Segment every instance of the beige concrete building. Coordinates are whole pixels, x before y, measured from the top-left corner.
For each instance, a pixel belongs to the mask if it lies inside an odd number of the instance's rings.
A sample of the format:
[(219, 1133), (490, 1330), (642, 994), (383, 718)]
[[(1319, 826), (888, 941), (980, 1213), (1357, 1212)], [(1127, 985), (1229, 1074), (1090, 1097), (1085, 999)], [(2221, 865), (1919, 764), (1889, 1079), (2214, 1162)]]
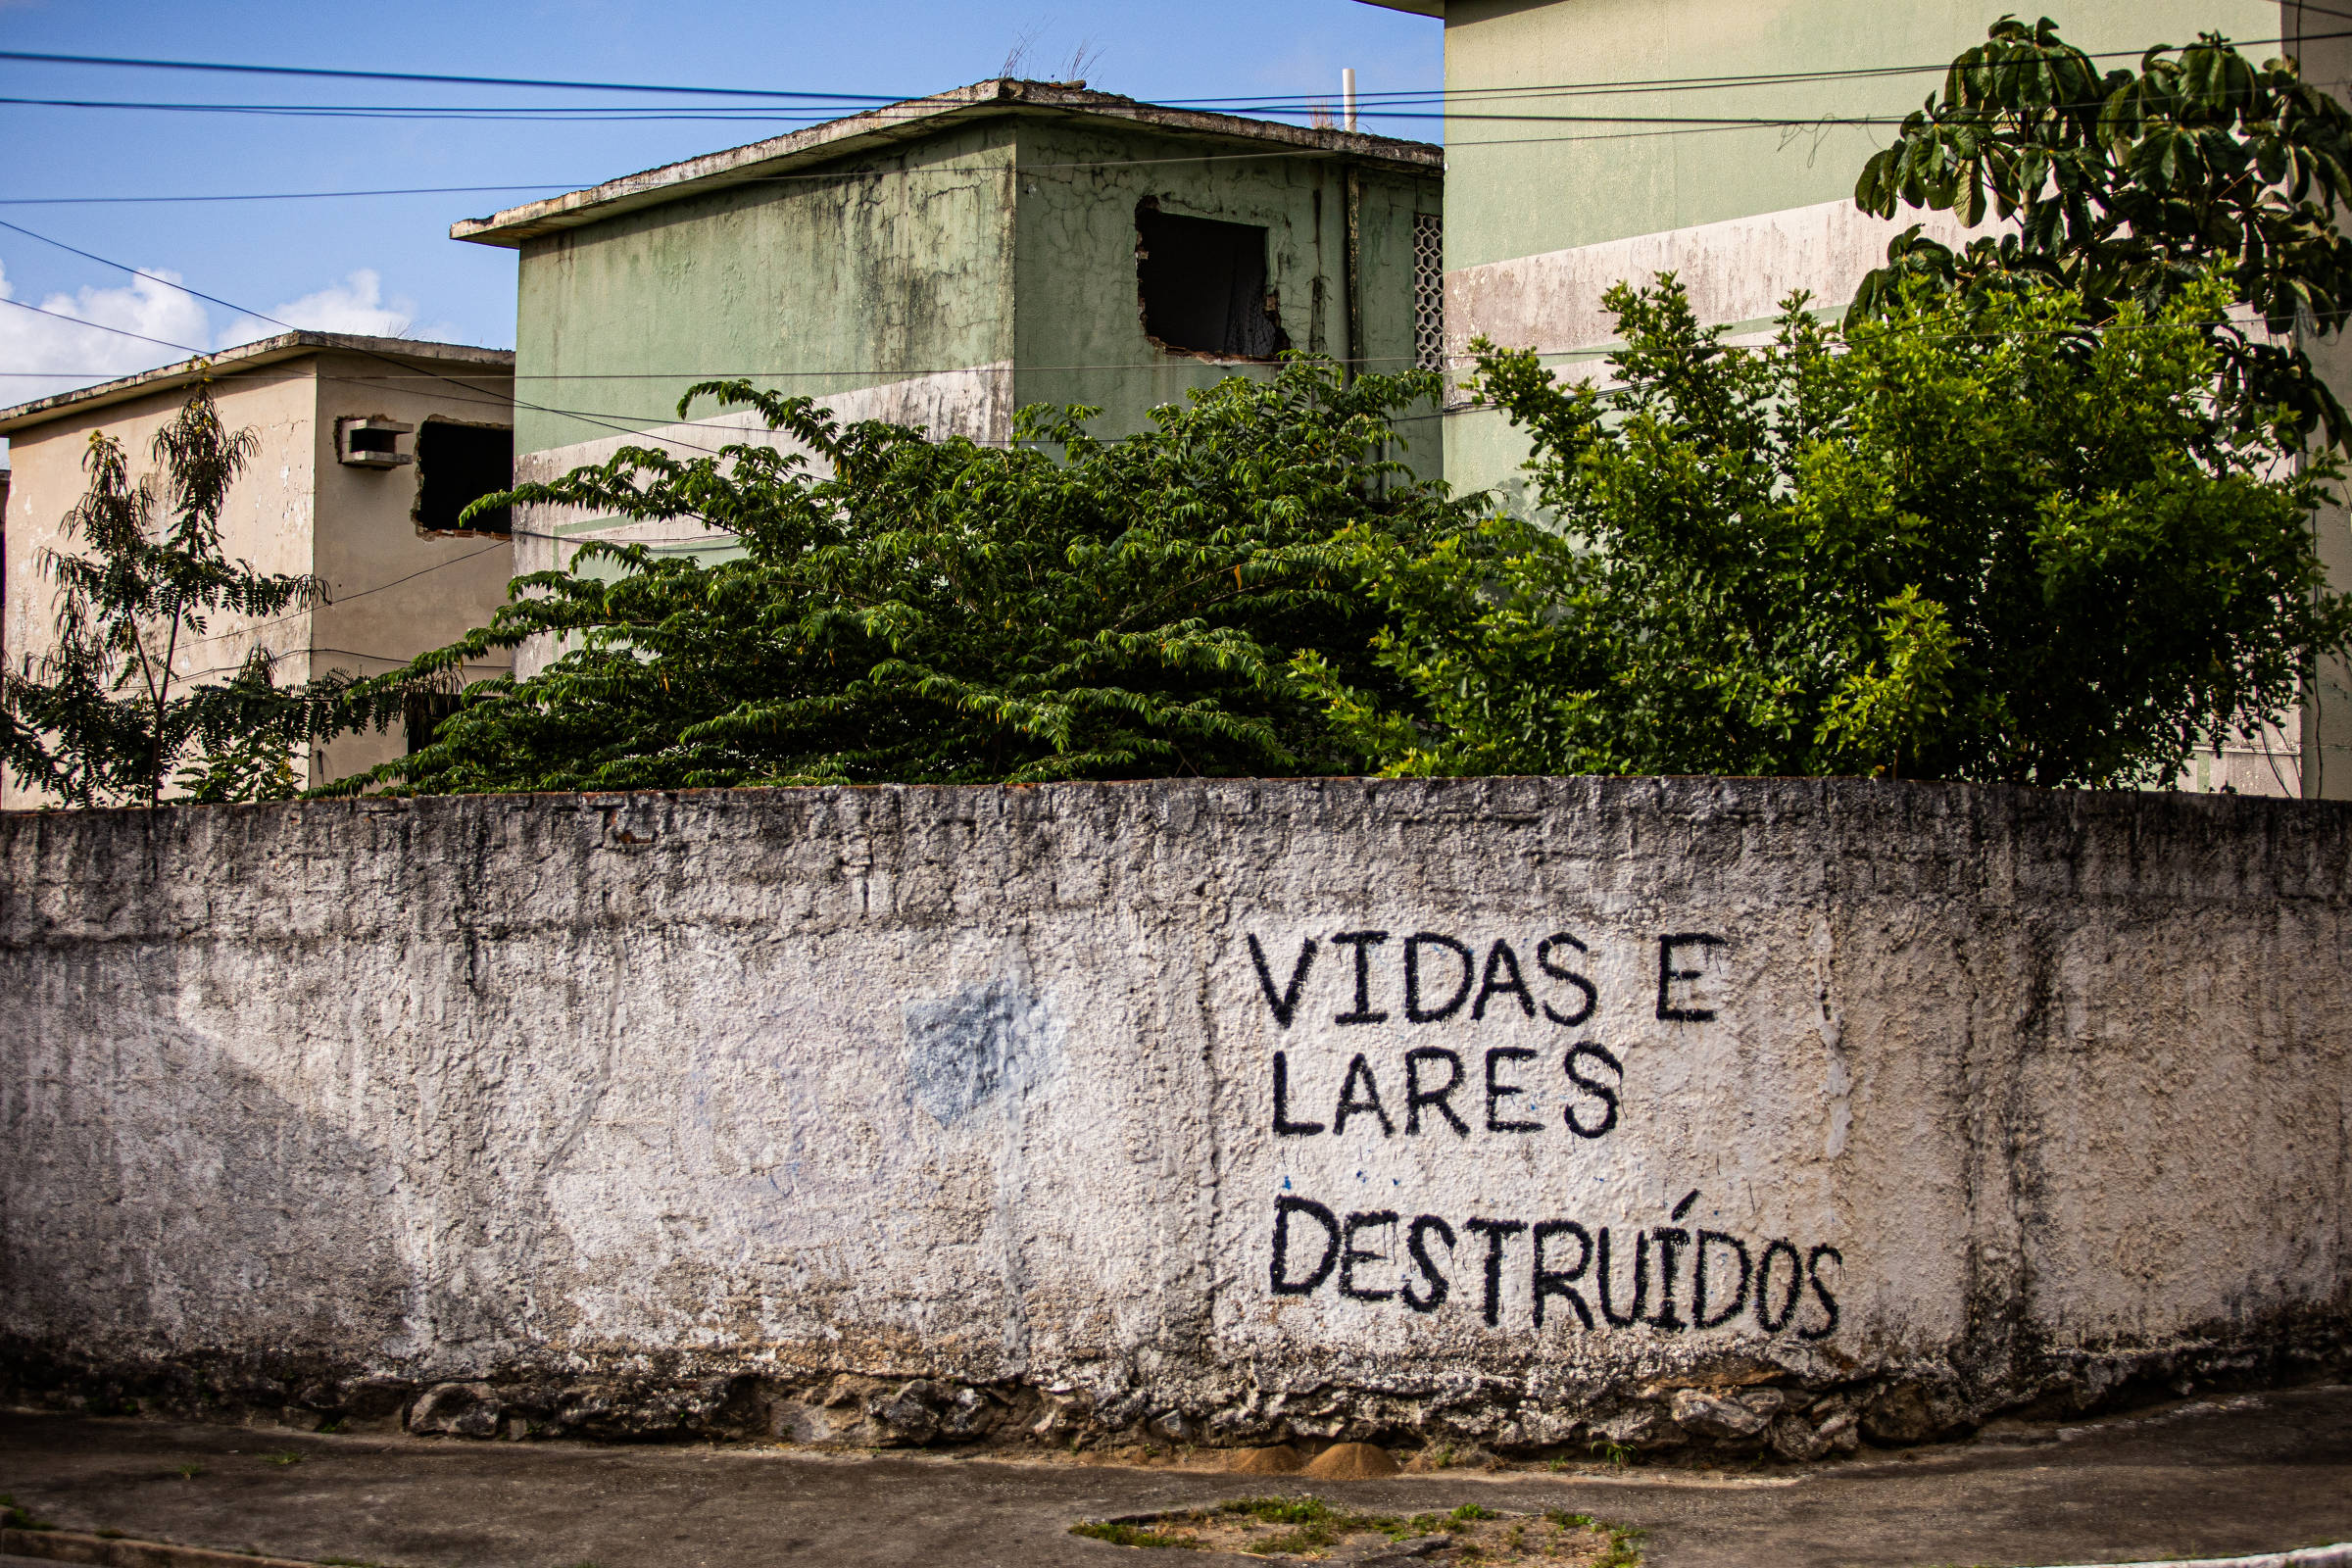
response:
[[(224, 423), (255, 432), (260, 448), (232, 490), (221, 523), (225, 554), (267, 573), (312, 573), (324, 585), (321, 603), (261, 621), (220, 617), (173, 659), (179, 679), (194, 680), (232, 673), (256, 645), (270, 649), (281, 682), (299, 682), (330, 670), (378, 673), (485, 622), (504, 600), (512, 571), (512, 538), (503, 516), (462, 530), (454, 525), (465, 505), (511, 482), (514, 354), (482, 348), (300, 331), (287, 333), (213, 356), (209, 371)], [(122, 440), (137, 474), (151, 470), (153, 436), (177, 414), (200, 370), (191, 361), (0, 411), (14, 465), (1, 514), (0, 657), (20, 670), (52, 646), (54, 587), (39, 565), (44, 550), (74, 550), (60, 526), (88, 485), (82, 461), (95, 432)], [(340, 737), (300, 761), (306, 782), (323, 782), (403, 754), (412, 737), (398, 725), (388, 732)], [(0, 808), (43, 804), (11, 780), (0, 791)], [(467, 671), (476, 680), (506, 671), (503, 662)]]

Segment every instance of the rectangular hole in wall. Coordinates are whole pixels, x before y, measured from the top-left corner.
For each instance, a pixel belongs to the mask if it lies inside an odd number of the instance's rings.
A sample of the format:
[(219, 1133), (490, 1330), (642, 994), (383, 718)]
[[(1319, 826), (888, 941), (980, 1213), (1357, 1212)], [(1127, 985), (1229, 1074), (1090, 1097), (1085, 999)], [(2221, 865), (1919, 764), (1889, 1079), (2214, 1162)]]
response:
[[(483, 496), (513, 487), (513, 430), (427, 418), (416, 436), (416, 456), (418, 478), (414, 516), (418, 528), (428, 531), (457, 531), (466, 507)], [(482, 515), (464, 525), (465, 531), (507, 535), (513, 527), (509, 511), (502, 509)]]
[(1270, 359), (1289, 345), (1268, 299), (1267, 231), (1265, 227), (1163, 213), (1149, 197), (1138, 209), (1138, 276), (1146, 333), (1167, 348), (1230, 358)]
[(430, 744), (440, 723), (459, 710), (460, 698), (456, 693), (415, 693), (404, 699), (405, 753), (413, 755)]

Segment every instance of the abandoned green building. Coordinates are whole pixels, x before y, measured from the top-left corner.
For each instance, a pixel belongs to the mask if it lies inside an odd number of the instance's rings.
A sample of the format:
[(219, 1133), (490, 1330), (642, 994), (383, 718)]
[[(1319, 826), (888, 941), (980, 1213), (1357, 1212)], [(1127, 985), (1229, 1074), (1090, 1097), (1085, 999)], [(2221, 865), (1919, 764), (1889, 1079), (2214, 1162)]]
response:
[[(738, 414), (678, 422), (676, 400), (694, 381), (725, 375), (817, 398), (842, 418), (882, 417), (996, 443), (1009, 441), (1014, 409), (1034, 403), (1083, 403), (1104, 410), (1093, 428), (1107, 436), (1146, 427), (1150, 410), (1232, 373), (1268, 374), (1282, 349), (1307, 350), (1373, 371), (1440, 363), (1442, 149), (1426, 144), (1147, 105), (1075, 85), (1001, 79), (901, 104), (454, 225), (453, 238), (519, 250), (516, 478), (543, 479), (649, 438), (691, 453), (743, 437), (755, 421)], [(592, 518), (552, 518), (517, 533), (517, 570), (555, 564), (564, 536), (643, 533)], [(1403, 424), (1407, 462), (1435, 476), (1443, 462), (1435, 409)]]

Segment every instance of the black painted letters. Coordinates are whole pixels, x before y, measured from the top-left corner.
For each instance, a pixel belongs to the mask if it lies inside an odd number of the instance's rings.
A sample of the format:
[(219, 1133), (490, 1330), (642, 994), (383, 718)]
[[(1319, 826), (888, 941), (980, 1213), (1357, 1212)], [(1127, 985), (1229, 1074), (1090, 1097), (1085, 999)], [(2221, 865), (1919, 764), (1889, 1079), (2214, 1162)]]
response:
[(1351, 1010), (1335, 1015), (1334, 1022), (1344, 1025), (1368, 1025), (1387, 1021), (1389, 1013), (1373, 1010), (1370, 1004), (1370, 950), (1386, 942), (1389, 934), (1384, 931), (1364, 930), (1337, 933), (1331, 938), (1334, 944), (1353, 948), (1354, 1005)]
[[(1406, 1133), (1415, 1136), (1421, 1131), (1421, 1112), (1424, 1107), (1435, 1109), (1450, 1125), (1457, 1136), (1466, 1137), (1470, 1129), (1450, 1105), (1449, 1097), (1461, 1083), (1463, 1069), (1460, 1057), (1453, 1052), (1438, 1048), (1419, 1048), (1405, 1053), (1406, 1093)], [(1424, 1089), (1420, 1076), (1421, 1066), (1441, 1061), (1446, 1064), (1447, 1076), (1445, 1082), (1434, 1089)]]
[(1515, 1084), (1504, 1084), (1498, 1080), (1498, 1068), (1502, 1063), (1534, 1059), (1538, 1054), (1527, 1048), (1497, 1048), (1485, 1053), (1486, 1109), (1485, 1124), (1488, 1131), (1521, 1133), (1542, 1131), (1542, 1122), (1497, 1118), (1498, 1105), (1502, 1100), (1526, 1094), (1525, 1089)]
[[(1331, 1210), (1318, 1202), (1286, 1195), (1276, 1200), (1270, 1271), (1270, 1285), (1274, 1295), (1311, 1295), (1332, 1274), (1340, 1250), (1340, 1224)], [(1300, 1213), (1310, 1218), (1324, 1230), (1324, 1250), (1316, 1267), (1302, 1279), (1290, 1279), (1287, 1270), (1292, 1236), (1291, 1219)]]
[[(1475, 961), (1470, 949), (1451, 937), (1424, 932), (1408, 937), (1403, 946), (1405, 1015), (1413, 1024), (1441, 1021), (1459, 1011), (1469, 994), (1473, 979)], [(1425, 947), (1442, 947), (1453, 955), (1459, 966), (1455, 987), (1449, 1000), (1434, 1007), (1423, 1007), (1422, 1001), (1421, 950)]]
[(1317, 944), (1310, 938), (1303, 942), (1287, 987), (1278, 998), (1261, 947), (1255, 934), (1248, 934), (1247, 942), (1264, 997), (1280, 1027), (1288, 1030), (1295, 1015), (1300, 993), (1316, 954)]
[(1699, 932), (1660, 936), (1659, 943), (1656, 1017), (1662, 1021), (1709, 1022), (1716, 1016), (1712, 1009), (1677, 1006), (1673, 1004), (1671, 995), (1674, 984), (1698, 980), (1704, 972), (1696, 968), (1677, 968), (1678, 949), (1690, 947), (1712, 949), (1728, 946), (1722, 938)]
[[(1591, 1043), (1581, 1043), (1571, 1048), (1564, 1060), (1564, 1071), (1573, 1084), (1602, 1104), (1602, 1110), (1590, 1126), (1579, 1116), (1579, 1107), (1571, 1102), (1562, 1112), (1569, 1132), (1588, 1140), (1602, 1138), (1617, 1125), (1619, 1112), (1619, 1090), (1624, 1070), (1618, 1059), (1604, 1048)], [(1607, 1083), (1587, 1074), (1603, 1069), (1615, 1075), (1618, 1084)]]

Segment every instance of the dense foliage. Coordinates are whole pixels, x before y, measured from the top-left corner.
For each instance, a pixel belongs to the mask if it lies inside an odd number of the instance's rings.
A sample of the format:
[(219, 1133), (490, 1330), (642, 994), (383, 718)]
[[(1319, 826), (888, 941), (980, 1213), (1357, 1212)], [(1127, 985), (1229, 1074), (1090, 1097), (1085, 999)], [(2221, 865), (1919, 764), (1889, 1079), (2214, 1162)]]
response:
[(2288, 413), (2249, 430), (2207, 398), (2218, 357), (2205, 323), (2229, 302), (2230, 284), (2209, 276), (2152, 311), (2127, 299), (2101, 332), (2076, 290), (2016, 285), (1962, 306), (1920, 285), (1838, 329), (1790, 301), (1774, 346), (1741, 352), (1696, 321), (1673, 278), (1607, 296), (1626, 345), (1610, 362), (1618, 388), (1560, 389), (1532, 354), (1484, 353), (1479, 389), (1533, 436), (1536, 486), (1559, 532), (1501, 517), (1424, 549), (1365, 536), (1362, 554), (1386, 617), (1379, 658), (1415, 698), (1390, 704), (1306, 655), (1299, 663), (1360, 744), (1399, 772), (1891, 774), (2084, 786), (2163, 780), (2196, 748), (2284, 712), (2314, 656), (2352, 636), (2352, 603), (2323, 589), (2309, 522), (2333, 467), (2280, 464), (2297, 444)]
[[(41, 553), (37, 564), (56, 586), (55, 643), (47, 653), (0, 675), (0, 750), (17, 780), (74, 806), (155, 803), (168, 790), (202, 801), (284, 798), (298, 789), (294, 756), (334, 721), (337, 694), (332, 681), (293, 690), (276, 685), (269, 651), (259, 644), (225, 670), (207, 667), (208, 629), (217, 615), (263, 620), (288, 612), (318, 594), (311, 577), (262, 574), (223, 556), (219, 524), (230, 485), (253, 456), (253, 432), (228, 432), (201, 381), (177, 416), (156, 435), (152, 454), (162, 472), (133, 478), (121, 441), (95, 432), (84, 460), (89, 489), (63, 521), (66, 536), (86, 543), (87, 554)], [(172, 515), (159, 523), (159, 501)]]
[(808, 453), (750, 442), (691, 460), (632, 447), (606, 464), (476, 505), (557, 505), (632, 522), (673, 520), (736, 552), (719, 560), (639, 544), (588, 543), (571, 569), (525, 576), (490, 626), (356, 690), (356, 714), (388, 723), (422, 691), (452, 689), (464, 664), (544, 635), (564, 638), (562, 654), (536, 674), (467, 687), (427, 747), (350, 785), (425, 792), (884, 781), (1027, 781), (1112, 776), (1360, 771), (1369, 762), (1288, 671), (1294, 654), (1315, 649), (1350, 683), (1401, 696), (1370, 655), (1380, 616), (1336, 533), (1415, 549), (1473, 517), (1395, 461), (1393, 416), (1436, 390), (1431, 376), (1339, 378), (1329, 368), (1295, 361), (1269, 381), (1232, 379), (1157, 415), (1153, 430), (1104, 443), (1084, 433), (1085, 409), (1027, 411), (1009, 450), (872, 421), (841, 427), (809, 403), (728, 382), (697, 387), (682, 401), (752, 407)]
[(1868, 161), (1855, 189), (1859, 207), (1891, 218), (1900, 204), (1953, 212), (1972, 227), (1988, 214), (2013, 221), (2008, 232), (1974, 239), (1958, 254), (1912, 231), (1890, 245), (1888, 265), (1863, 281), (1853, 310), (1864, 317), (1894, 306), (1907, 280), (1927, 278), (1973, 298), (2022, 276), (2059, 285), (2079, 295), (2083, 320), (2094, 325), (2117, 319), (2127, 302), (2155, 311), (2220, 273), (2230, 285), (2225, 302), (2249, 307), (2271, 337), (2216, 312), (2210, 320), (2220, 391), (2248, 429), (2267, 424), (2284, 404), (2305, 433), (2323, 425), (2330, 443), (2344, 435), (2344, 412), (2288, 333), (2338, 331), (2352, 303), (2352, 242), (2339, 232), (2332, 214), (2352, 196), (2352, 111), (2302, 77), (2294, 60), (2273, 59), (2256, 68), (2217, 33), (2184, 48), (2147, 50), (2138, 70), (2102, 73), (2045, 18), (2034, 28), (2006, 17), (1950, 66), (1943, 91), (1907, 119), (1893, 144)]

